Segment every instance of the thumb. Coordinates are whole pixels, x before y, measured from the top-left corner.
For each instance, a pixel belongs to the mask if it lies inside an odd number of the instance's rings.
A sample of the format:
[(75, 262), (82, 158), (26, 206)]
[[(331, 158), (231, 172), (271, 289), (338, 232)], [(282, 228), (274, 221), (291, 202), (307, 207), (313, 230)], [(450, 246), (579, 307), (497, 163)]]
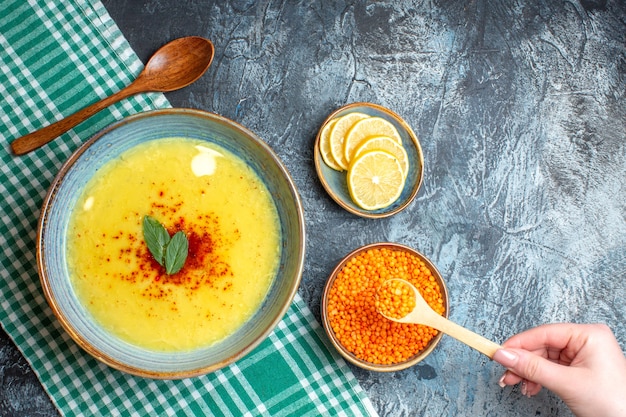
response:
[(576, 373), (575, 369), (562, 365), (557, 364), (540, 356), (526, 350), (510, 349), (500, 349), (493, 355), (493, 360), (499, 363), (515, 374), (524, 379), (539, 384), (560, 395), (564, 394), (563, 391), (576, 376), (574, 374)]

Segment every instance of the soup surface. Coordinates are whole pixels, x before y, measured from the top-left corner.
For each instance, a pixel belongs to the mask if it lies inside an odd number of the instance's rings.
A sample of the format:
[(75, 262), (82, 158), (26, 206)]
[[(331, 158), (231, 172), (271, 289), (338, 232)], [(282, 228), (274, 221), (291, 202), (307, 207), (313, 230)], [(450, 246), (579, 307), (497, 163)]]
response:
[[(280, 229), (276, 207), (265, 185), (245, 162), (217, 145), (192, 139), (166, 138), (145, 143), (132, 148), (104, 166), (87, 185), (73, 210), (68, 231), (67, 256), (71, 278), (76, 294), (85, 307), (102, 326), (121, 339), (144, 348), (161, 351), (184, 351), (210, 345), (233, 333), (254, 313), (266, 295), (276, 273), (280, 257)], [(189, 243), (188, 258), (179, 273), (169, 275), (152, 256), (144, 240), (142, 222), (146, 215), (152, 216), (165, 226), (171, 236), (182, 229)]]

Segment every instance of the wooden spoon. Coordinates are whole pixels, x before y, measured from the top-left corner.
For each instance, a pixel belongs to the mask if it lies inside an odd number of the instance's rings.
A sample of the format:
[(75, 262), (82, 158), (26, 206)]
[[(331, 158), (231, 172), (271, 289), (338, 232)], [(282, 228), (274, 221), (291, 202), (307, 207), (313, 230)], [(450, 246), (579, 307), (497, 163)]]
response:
[(176, 90), (187, 86), (197, 80), (208, 68), (213, 60), (214, 50), (212, 42), (204, 38), (193, 36), (180, 38), (170, 42), (160, 48), (150, 59), (135, 81), (120, 91), (89, 106), (67, 117), (34, 132), (30, 133), (15, 140), (11, 144), (11, 148), (16, 155), (21, 155), (38, 148), (64, 133), (108, 106), (132, 95), (148, 92), (166, 92)]
[(451, 336), (484, 354), (492, 359), (496, 351), (503, 347), (451, 321), (440, 315), (431, 308), (423, 298), (417, 289), (410, 282), (398, 278), (394, 278), (384, 282), (393, 281), (399, 281), (411, 288), (415, 296), (415, 306), (411, 312), (401, 318), (397, 318), (391, 317), (378, 310), (379, 313), (390, 320), (402, 323), (412, 323), (425, 325), (431, 327)]

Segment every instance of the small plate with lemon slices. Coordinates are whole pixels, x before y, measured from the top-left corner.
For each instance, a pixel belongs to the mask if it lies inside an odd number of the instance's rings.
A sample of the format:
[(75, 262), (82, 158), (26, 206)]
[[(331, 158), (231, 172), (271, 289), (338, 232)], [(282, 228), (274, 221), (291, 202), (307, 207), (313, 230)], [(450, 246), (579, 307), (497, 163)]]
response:
[(409, 125), (397, 114), (386, 108), (375, 104), (358, 102), (344, 106), (330, 114), (321, 127), (315, 141), (314, 159), (317, 172), (323, 186), (331, 197), (342, 207), (353, 214), (368, 218), (379, 218), (391, 216), (407, 207), (416, 196), (422, 181), (423, 173), (423, 155), (419, 141)]

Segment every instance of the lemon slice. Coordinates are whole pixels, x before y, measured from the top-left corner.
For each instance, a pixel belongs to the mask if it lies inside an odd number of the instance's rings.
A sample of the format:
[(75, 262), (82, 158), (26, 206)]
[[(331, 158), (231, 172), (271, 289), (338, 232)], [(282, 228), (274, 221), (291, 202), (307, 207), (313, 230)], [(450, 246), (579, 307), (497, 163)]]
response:
[(387, 152), (379, 150), (374, 150), (364, 153), (354, 160), (348, 171), (347, 180), (347, 184), (350, 195), (353, 201), (360, 207), (366, 210), (375, 210), (387, 207), (397, 200), (401, 194), (404, 187), (405, 181), (401, 164), (394, 156)]
[(352, 112), (338, 118), (330, 131), (330, 138), (331, 153), (337, 165), (344, 169), (348, 169), (348, 162), (344, 155), (344, 146), (345, 136), (349, 129), (358, 121), (364, 119), (369, 118), (369, 116), (363, 113), (356, 112)]
[(337, 119), (332, 120), (324, 126), (320, 134), (320, 141), (319, 143), (320, 151), (323, 161), (332, 169), (338, 171), (342, 171), (343, 169), (337, 163), (331, 153), (330, 134), (332, 127), (336, 124)]
[(353, 158), (355, 159), (367, 151), (376, 150), (383, 150), (393, 155), (401, 163), (404, 178), (407, 178), (409, 166), (409, 161), (407, 153), (403, 146), (398, 144), (396, 141), (387, 136), (375, 136), (364, 140), (355, 150)]
[(369, 118), (357, 121), (349, 130), (346, 134), (344, 142), (344, 157), (348, 164), (354, 157), (354, 151), (365, 138), (376, 136), (387, 136), (394, 140), (399, 144), (403, 144), (401, 138), (397, 130), (393, 124), (387, 120), (381, 117), (369, 117)]

